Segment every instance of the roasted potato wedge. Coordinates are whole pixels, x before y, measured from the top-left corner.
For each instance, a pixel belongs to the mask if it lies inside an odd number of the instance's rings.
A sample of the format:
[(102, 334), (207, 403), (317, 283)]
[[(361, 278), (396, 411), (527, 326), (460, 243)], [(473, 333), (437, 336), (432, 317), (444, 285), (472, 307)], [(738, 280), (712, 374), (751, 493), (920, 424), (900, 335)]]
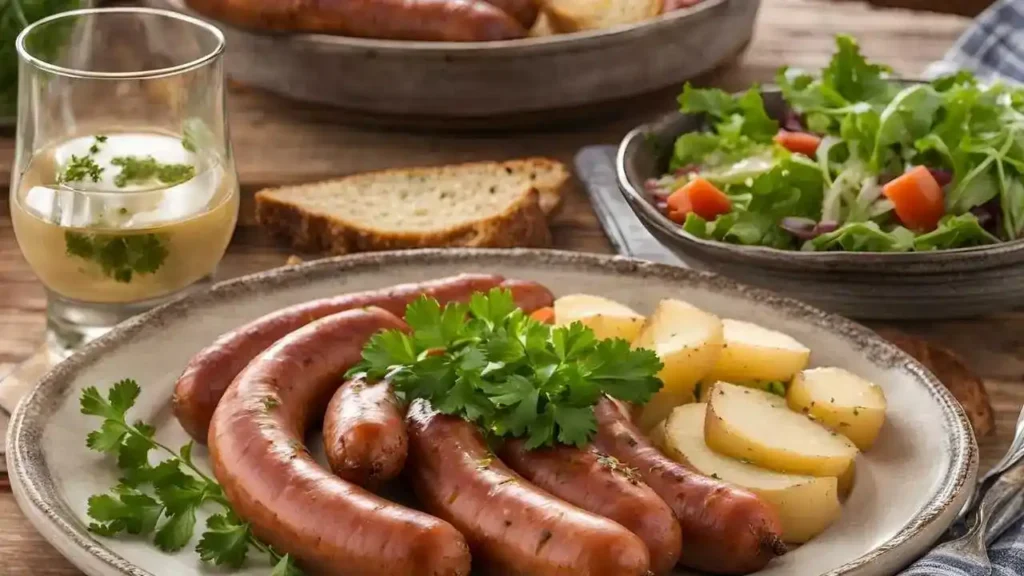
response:
[(555, 300), (554, 305), (555, 325), (566, 325), (578, 321), (590, 328), (598, 339), (621, 338), (631, 342), (637, 337), (645, 321), (644, 317), (630, 308), (614, 301), (601, 297), (583, 294), (575, 294), (561, 297)]
[(670, 457), (698, 472), (751, 490), (775, 508), (779, 515), (785, 541), (795, 543), (804, 543), (825, 530), (840, 514), (840, 503), (838, 497), (837, 478), (785, 474), (771, 471), (716, 453), (707, 446), (704, 439), (704, 428), (707, 409), (706, 404), (690, 404), (675, 408), (666, 421), (655, 428), (652, 437)]
[(828, 429), (804, 415), (788, 409), (785, 398), (753, 388), (718, 382), (710, 393), (705, 424), (705, 440), (709, 447), (721, 454), (750, 462), (765, 468), (786, 473), (837, 477), (846, 472), (859, 450), (849, 439)]
[(806, 367), (811, 351), (799, 342), (786, 334), (765, 328), (752, 323), (729, 319), (722, 320), (725, 344), (714, 367), (706, 378), (710, 381), (725, 381), (733, 383), (762, 382), (778, 381), (787, 382), (798, 372)]
[(667, 299), (661, 301), (644, 325), (639, 336), (633, 343), (634, 348), (647, 348), (655, 351), (664, 365), (659, 375), (665, 386), (644, 406), (637, 424), (644, 430), (649, 430), (666, 417), (674, 407), (693, 400), (694, 386), (704, 377), (714, 364), (722, 348), (723, 340), (722, 324), (718, 317), (680, 300)]
[(873, 445), (884, 423), (887, 403), (884, 393), (879, 386), (841, 368), (816, 368), (802, 371), (793, 380), (787, 392), (787, 401), (791, 409), (809, 415), (819, 422), (850, 439), (862, 451), (866, 451)]

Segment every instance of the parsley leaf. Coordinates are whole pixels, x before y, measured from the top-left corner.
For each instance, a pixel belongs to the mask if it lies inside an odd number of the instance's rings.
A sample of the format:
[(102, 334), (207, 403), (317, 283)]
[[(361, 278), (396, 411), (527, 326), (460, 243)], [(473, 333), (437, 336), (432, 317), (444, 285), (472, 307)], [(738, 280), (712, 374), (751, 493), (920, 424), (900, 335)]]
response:
[(202, 560), (215, 565), (224, 565), (234, 568), (240, 568), (246, 559), (251, 535), (249, 525), (241, 521), (232, 514), (217, 514), (208, 518), (206, 525), (206, 530), (196, 548)]
[(135, 274), (153, 274), (163, 265), (169, 253), (161, 237), (155, 234), (132, 234), (126, 235), (104, 234), (89, 234), (65, 231), (65, 248), (68, 255), (97, 263), (105, 275), (121, 283), (130, 283)]
[(167, 164), (159, 162), (152, 156), (139, 157), (135, 156), (121, 156), (110, 159), (110, 164), (122, 168), (114, 180), (114, 184), (119, 187), (124, 187), (130, 184), (144, 184), (155, 179), (163, 184), (174, 185), (191, 180), (195, 175), (195, 167), (189, 164)]
[(273, 569), (270, 576), (300, 576), (303, 574), (294, 564), (294, 560), (287, 554), (280, 558), (280, 559)]
[(193, 536), (195, 524), (195, 507), (190, 506), (171, 514), (169, 518), (155, 534), (154, 542), (159, 549), (166, 552), (174, 552), (180, 550), (186, 546)]
[[(115, 537), (122, 533), (152, 537), (153, 544), (162, 551), (173, 552), (183, 549), (194, 537), (197, 511), (210, 503), (221, 507), (221, 512), (210, 517), (196, 549), (204, 562), (237, 568), (243, 565), (250, 547), (266, 554), (274, 565), (275, 574), (303, 576), (288, 556), (283, 557), (253, 536), (249, 525), (233, 513), (219, 484), (196, 467), (192, 460), (192, 442), (175, 451), (155, 439), (156, 428), (139, 420), (130, 425), (126, 416), (139, 396), (140, 388), (134, 380), (126, 379), (112, 385), (105, 398), (93, 385), (84, 389), (80, 399), (81, 413), (104, 418), (101, 426), (87, 436), (86, 442), (90, 449), (117, 455), (117, 464), (123, 474), (118, 484), (105, 494), (92, 495), (88, 501), (89, 528), (97, 535)], [(157, 450), (170, 457), (155, 465), (150, 465), (150, 453)]]
[(480, 426), (488, 435), (525, 437), (530, 448), (561, 443), (579, 445), (587, 443), (596, 431), (592, 407), (603, 394), (634, 402), (645, 402), (663, 385), (656, 375), (663, 366), (652, 350), (633, 350), (625, 340), (598, 341), (591, 330), (580, 323), (558, 328), (535, 321), (516, 308), (510, 292), (498, 289), (472, 296), (469, 305), (449, 304), (443, 308), (435, 301), (422, 297), (408, 306), (405, 319), (412, 331), (411, 335), (394, 330), (373, 336), (362, 352), (363, 361), (348, 374), (366, 372), (372, 377), (389, 377), (395, 390), (408, 400), (427, 399), (438, 412), (459, 416)]

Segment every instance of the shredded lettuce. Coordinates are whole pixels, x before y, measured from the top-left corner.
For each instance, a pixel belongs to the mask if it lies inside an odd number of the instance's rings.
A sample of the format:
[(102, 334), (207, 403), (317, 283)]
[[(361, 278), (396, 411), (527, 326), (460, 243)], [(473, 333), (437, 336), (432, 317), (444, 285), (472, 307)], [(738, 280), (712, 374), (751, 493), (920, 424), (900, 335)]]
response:
[[(704, 115), (707, 131), (685, 134), (676, 141), (671, 169), (685, 168), (719, 187), (733, 202), (731, 211), (709, 221), (691, 214), (682, 227), (693, 236), (741, 244), (805, 250), (894, 251), (954, 249), (1024, 238), (1024, 88), (980, 83), (968, 72), (960, 72), (926, 83), (908, 83), (894, 79), (890, 67), (867, 61), (853, 37), (837, 36), (836, 51), (827, 67), (817, 74), (790, 68), (780, 69), (775, 79), (789, 108), (807, 130), (822, 137), (813, 158), (790, 152), (774, 141), (780, 124), (768, 114), (757, 85), (736, 96), (717, 89), (699, 89), (687, 84), (678, 100), (683, 113)], [(943, 189), (946, 214), (933, 230), (904, 228), (892, 201), (883, 194), (885, 183), (918, 166), (926, 166)], [(798, 239), (778, 225), (786, 217), (809, 219), (820, 223), (810, 241)]]

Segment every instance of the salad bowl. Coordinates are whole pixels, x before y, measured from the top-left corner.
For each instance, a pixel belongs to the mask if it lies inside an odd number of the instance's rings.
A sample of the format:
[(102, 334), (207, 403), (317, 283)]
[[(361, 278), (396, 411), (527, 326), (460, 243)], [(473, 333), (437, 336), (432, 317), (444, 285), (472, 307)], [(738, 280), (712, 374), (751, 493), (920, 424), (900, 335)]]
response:
[[(616, 161), (617, 178), (621, 193), (645, 228), (660, 242), (693, 268), (714, 271), (747, 283), (775, 291), (838, 314), (861, 319), (932, 319), (970, 317), (1012, 309), (1024, 304), (1024, 239), (981, 246), (917, 252), (850, 252), (785, 250), (771, 247), (733, 244), (692, 235), (657, 208), (644, 183), (667, 173), (675, 142), (681, 135), (704, 129), (704, 117), (676, 112), (632, 130), (620, 143)], [(766, 86), (760, 90), (768, 116), (782, 120), (788, 108), (778, 87)]]

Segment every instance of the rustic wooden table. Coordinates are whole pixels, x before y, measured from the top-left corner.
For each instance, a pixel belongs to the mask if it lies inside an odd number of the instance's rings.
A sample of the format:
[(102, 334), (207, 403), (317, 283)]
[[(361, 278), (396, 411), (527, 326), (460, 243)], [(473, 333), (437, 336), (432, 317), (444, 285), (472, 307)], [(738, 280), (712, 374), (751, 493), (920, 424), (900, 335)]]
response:
[[(333, 110), (283, 101), (274, 97), (234, 88), (230, 97), (232, 135), (244, 194), (241, 221), (219, 275), (226, 278), (282, 265), (290, 251), (273, 243), (253, 223), (251, 196), (260, 187), (305, 181), (387, 167), (547, 154), (569, 162), (578, 148), (587, 144), (616, 142), (630, 127), (673, 108), (674, 93), (669, 92), (638, 99), (632, 112), (548, 131), (498, 135), (412, 134), (342, 126)], [(815, 68), (827, 62), (835, 32), (856, 35), (868, 56), (890, 63), (899, 73), (914, 75), (945, 52), (969, 21), (959, 17), (891, 10), (875, 10), (855, 2), (833, 3), (822, 0), (765, 0), (753, 44), (741, 60), (706, 80), (727, 89), (739, 89), (754, 81), (767, 81), (782, 63)], [(898, 328), (930, 338), (959, 352), (985, 380), (996, 411), (997, 435), (981, 440), (984, 467), (992, 463), (1009, 444), (1019, 408), (1024, 402), (1024, 315), (1023, 311), (967, 321), (902, 324)], [(11, 227), (6, 192), (0, 202), (0, 376), (37, 349), (44, 327), (44, 296), (41, 287), (19, 253)], [(35, 532), (18, 510), (4, 477), (0, 474), (0, 574), (7, 576), (68, 576), (80, 574)], [(608, 253), (611, 249), (583, 193), (576, 190), (553, 226), (557, 248)], [(0, 182), (8, 182), (14, 140), (0, 137)]]

